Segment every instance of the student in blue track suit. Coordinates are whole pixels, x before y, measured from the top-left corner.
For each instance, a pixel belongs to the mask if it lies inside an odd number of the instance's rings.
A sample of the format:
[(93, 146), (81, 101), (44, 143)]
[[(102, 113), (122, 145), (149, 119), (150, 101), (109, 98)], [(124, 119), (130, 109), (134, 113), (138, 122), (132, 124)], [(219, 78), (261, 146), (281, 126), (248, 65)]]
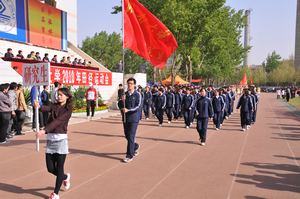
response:
[(200, 94), (199, 94), (197, 89), (195, 89), (192, 93), (192, 94), (194, 98), (193, 104), (191, 112), (191, 117), (190, 115), (191, 121), (191, 126), (194, 122), (194, 120), (196, 116), (196, 108), (195, 104), (198, 99), (200, 98)]
[(236, 96), (236, 94), (233, 90), (233, 88), (231, 85), (229, 93), (230, 95), (231, 101), (229, 110), (229, 114), (230, 116), (233, 112), (234, 104)]
[(194, 98), (191, 94), (190, 88), (186, 88), (186, 95), (184, 95), (182, 102), (182, 110), (184, 118), (185, 123), (185, 127), (188, 128), (190, 128), (191, 120), (191, 114), (192, 108), (194, 104)]
[(226, 94), (225, 96), (224, 91), (225, 90), (221, 89), (219, 91), (220, 98), (221, 96), (224, 102), (225, 106), (221, 113), (222, 117), (221, 115), (221, 125), (222, 127), (225, 118), (225, 114), (227, 106), (226, 108), (227, 104), (226, 103)]
[(177, 90), (174, 95), (175, 97), (174, 113), (174, 119), (177, 120), (180, 116), (181, 118), (181, 106), (183, 97), (182, 90), (183, 89), (177, 89)]
[(150, 108), (152, 104), (152, 92), (151, 94), (150, 89), (147, 85), (145, 92), (144, 90), (144, 101), (143, 106), (144, 114), (146, 119), (149, 119), (150, 113)]
[(155, 104), (157, 96), (158, 96), (158, 87), (155, 85), (153, 88), (152, 92), (151, 90), (152, 96), (152, 107), (151, 105), (152, 114), (156, 116)]
[(156, 111), (155, 111), (157, 119), (159, 120), (159, 126), (162, 126), (163, 122), (163, 117), (166, 106), (166, 96), (165, 96), (163, 88), (161, 88), (158, 90), (158, 94), (155, 101), (155, 107)]
[(139, 86), (137, 91), (141, 94), (141, 98), (140, 113), (140, 120), (142, 120), (142, 114), (143, 116), (142, 112), (143, 113), (144, 99), (144, 94), (143, 90), (141, 86)]
[(218, 130), (220, 129), (221, 120), (222, 116), (222, 112), (223, 112), (225, 107), (225, 103), (223, 99), (219, 94), (219, 92), (220, 91), (216, 90), (214, 92), (214, 97), (212, 98), (212, 102), (214, 113), (213, 121), (217, 131)]
[[(130, 162), (133, 158), (138, 152), (139, 148), (139, 144), (135, 142), (137, 128), (140, 120), (140, 108), (142, 101), (141, 103), (142, 98), (140, 93), (139, 92), (135, 90), (136, 80), (133, 78), (129, 78), (127, 81), (128, 86), (128, 90), (122, 98), (118, 103), (118, 107), (119, 107), (123, 114), (122, 115), (124, 131), (127, 142), (127, 150), (125, 159), (123, 161), (126, 163)], [(124, 107), (124, 103), (125, 101), (125, 105)]]
[(166, 98), (166, 112), (168, 119), (168, 123), (171, 123), (173, 116), (173, 112), (175, 104), (175, 96), (171, 89), (172, 88), (167, 88), (169, 89), (165, 92)]
[(196, 110), (198, 112), (197, 119), (197, 130), (199, 134), (200, 138), (200, 144), (204, 146), (206, 141), (206, 137), (208, 124), (208, 120), (213, 117), (213, 109), (212, 104), (210, 99), (206, 97), (206, 92), (204, 88), (203, 87), (200, 91), (200, 97), (195, 104)]
[(251, 121), (250, 117), (250, 113), (253, 109), (250, 95), (249, 97), (249, 93), (248, 89), (244, 89), (243, 91), (243, 95), (241, 96), (237, 105), (237, 109), (241, 108), (240, 112), (240, 116), (241, 122), (242, 131), (246, 131), (244, 130), (248, 129), (248, 124), (249, 126)]
[(251, 95), (252, 103), (253, 111), (251, 113), (250, 120), (251, 118), (251, 122), (253, 125), (256, 121), (257, 106), (258, 104), (258, 97), (254, 90), (255, 89), (251, 89), (250, 93), (251, 91), (250, 97)]

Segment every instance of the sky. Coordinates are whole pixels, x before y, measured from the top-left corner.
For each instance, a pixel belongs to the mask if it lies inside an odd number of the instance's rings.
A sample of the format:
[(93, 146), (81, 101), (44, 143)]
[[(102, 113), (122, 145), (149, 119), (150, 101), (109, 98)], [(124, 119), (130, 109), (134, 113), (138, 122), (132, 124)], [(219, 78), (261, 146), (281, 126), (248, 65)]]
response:
[[(250, 29), (251, 39), (250, 44), (252, 47), (249, 57), (249, 64), (254, 65), (261, 64), (271, 52), (275, 50), (282, 58), (286, 59), (294, 54), (295, 44), (296, 9), (297, 0), (227, 0), (226, 5), (227, 5), (237, 10), (244, 9), (252, 9)], [(109, 33), (116, 32), (121, 34), (121, 15), (111, 15), (112, 8), (116, 5), (120, 5), (121, 0), (78, 0), (78, 37), (79, 45), (81, 45), (82, 40), (89, 36), (93, 36), (97, 32), (105, 31)], [(86, 2), (92, 2), (95, 4), (88, 3)]]

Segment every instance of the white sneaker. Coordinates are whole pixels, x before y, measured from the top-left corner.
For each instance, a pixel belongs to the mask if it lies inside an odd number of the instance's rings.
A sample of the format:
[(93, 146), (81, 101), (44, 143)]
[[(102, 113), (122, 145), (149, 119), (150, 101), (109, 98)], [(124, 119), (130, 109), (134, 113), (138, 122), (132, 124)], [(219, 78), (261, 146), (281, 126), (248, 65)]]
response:
[(138, 147), (134, 153), (134, 156), (138, 156), (139, 154), (140, 149), (140, 145), (138, 145)]
[(125, 163), (128, 163), (132, 161), (134, 159), (132, 158), (127, 158), (123, 159), (124, 164)]
[(188, 129), (191, 127), (187, 126), (184, 128)]
[(214, 130), (218, 131), (221, 129), (217, 128)]
[(159, 127), (162, 127), (162, 124), (158, 124)]
[(250, 125), (247, 125), (247, 130), (251, 129), (250, 128)]
[(241, 131), (245, 132), (247, 130), (244, 128), (242, 128)]
[(149, 118), (146, 118), (146, 120), (149, 120)]
[(52, 192), (49, 198), (50, 199), (60, 199), (59, 195), (58, 195), (53, 192), (53, 194)]
[(71, 184), (70, 181), (71, 176), (70, 173), (67, 173), (67, 179), (63, 181), (63, 183), (65, 190), (68, 190), (69, 189)]
[(168, 121), (168, 124), (172, 123), (170, 122), (172, 121)]
[(201, 146), (205, 146), (206, 145), (205, 142), (201, 142), (200, 144)]

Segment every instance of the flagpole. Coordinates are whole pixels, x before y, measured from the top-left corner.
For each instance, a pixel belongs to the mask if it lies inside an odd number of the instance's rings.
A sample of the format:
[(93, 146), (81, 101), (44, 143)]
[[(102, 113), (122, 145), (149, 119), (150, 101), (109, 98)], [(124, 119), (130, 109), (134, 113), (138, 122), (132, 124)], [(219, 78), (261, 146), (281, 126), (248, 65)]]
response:
[[(124, 0), (121, 0), (122, 12), (122, 68), (123, 72), (122, 70), (123, 76), (123, 82), (124, 96), (125, 94), (125, 83), (126, 85), (125, 78), (125, 51), (124, 38), (125, 40), (124, 34), (125, 30), (124, 29), (124, 11), (125, 11), (124, 7), (125, 5)], [(124, 111), (123, 115), (124, 113), (124, 123), (126, 123), (126, 114)], [(125, 108), (125, 100), (123, 100), (124, 110)]]

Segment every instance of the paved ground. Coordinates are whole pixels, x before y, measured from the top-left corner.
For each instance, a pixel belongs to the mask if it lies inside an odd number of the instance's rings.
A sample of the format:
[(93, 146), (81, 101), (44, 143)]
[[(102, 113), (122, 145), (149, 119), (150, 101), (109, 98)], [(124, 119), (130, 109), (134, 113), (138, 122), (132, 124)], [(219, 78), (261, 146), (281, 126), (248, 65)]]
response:
[[(66, 170), (72, 174), (72, 187), (68, 192), (60, 191), (61, 199), (77, 199), (81, 198), (96, 199), (209, 199), (231, 198), (236, 199), (270, 199), (300, 199), (300, 119), (281, 102), (276, 100), (272, 94), (262, 94), (261, 101), (259, 105), (258, 121), (246, 134), (240, 131), (238, 112), (226, 122), (222, 131), (216, 132), (210, 127), (207, 146), (203, 147), (198, 144), (198, 136), (195, 129), (184, 129), (182, 120), (170, 125), (166, 124), (162, 127), (158, 127), (156, 120), (143, 121), (139, 127), (137, 140), (142, 146), (140, 155), (132, 162), (128, 164), (121, 163), (126, 145), (119, 116), (113, 116), (109, 118), (74, 124), (69, 126), (70, 148), (71, 154), (67, 157)], [(45, 198), (53, 191), (54, 177), (47, 173), (45, 165), (43, 151), (39, 153), (35, 152), (34, 133), (28, 133), (24, 136), (17, 137), (8, 145), (0, 146), (0, 198), (10, 199)], [(42, 141), (42, 150), (46, 142)]]

